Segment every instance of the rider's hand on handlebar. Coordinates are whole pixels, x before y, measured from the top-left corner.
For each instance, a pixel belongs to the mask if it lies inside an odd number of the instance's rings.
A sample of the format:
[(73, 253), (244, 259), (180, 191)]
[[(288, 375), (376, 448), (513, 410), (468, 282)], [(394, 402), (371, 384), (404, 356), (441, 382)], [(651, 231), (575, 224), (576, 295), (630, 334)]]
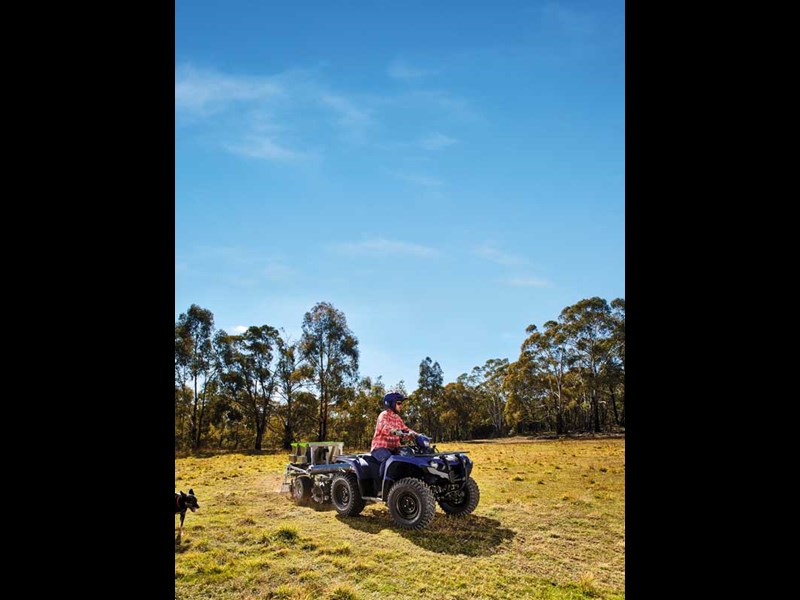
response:
[(409, 430), (394, 429), (390, 432), (394, 435), (401, 436), (413, 436), (413, 435)]

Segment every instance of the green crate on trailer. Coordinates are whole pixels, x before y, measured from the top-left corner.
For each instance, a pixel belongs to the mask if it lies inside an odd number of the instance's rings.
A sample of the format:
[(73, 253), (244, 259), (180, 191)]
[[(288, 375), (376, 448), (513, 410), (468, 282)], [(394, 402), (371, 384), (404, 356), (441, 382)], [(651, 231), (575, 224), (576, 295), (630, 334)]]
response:
[(320, 442), (300, 442), (291, 444), (292, 451), (289, 455), (289, 459), (292, 464), (329, 464), (336, 461), (336, 458), (343, 452), (343, 442), (325, 441)]

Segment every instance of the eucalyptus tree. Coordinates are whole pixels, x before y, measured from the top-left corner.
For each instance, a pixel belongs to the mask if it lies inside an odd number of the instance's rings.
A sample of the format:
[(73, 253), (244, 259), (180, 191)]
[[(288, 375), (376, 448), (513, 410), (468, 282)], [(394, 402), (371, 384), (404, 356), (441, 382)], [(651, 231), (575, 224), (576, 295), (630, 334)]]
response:
[(297, 342), (291, 342), (283, 335), (276, 339), (278, 356), (277, 369), (277, 392), (282, 401), (276, 413), (282, 429), (282, 447), (287, 450), (293, 442), (298, 431), (298, 412), (296, 408), (299, 393), (303, 385), (302, 361), (298, 360)]
[(175, 387), (175, 449), (184, 448), (187, 444), (191, 445), (191, 439), (189, 435), (188, 424), (192, 408), (193, 394), (191, 388), (185, 386)]
[(533, 324), (529, 325), (525, 331), (530, 334), (522, 344), (522, 351), (529, 354), (538, 373), (546, 386), (548, 402), (548, 410), (552, 410), (555, 417), (556, 434), (566, 433), (565, 409), (565, 377), (571, 365), (574, 361), (574, 356), (569, 348), (567, 333), (562, 325), (555, 321), (549, 321), (544, 324), (542, 332)]
[(238, 443), (239, 424), (244, 420), (244, 416), (232, 398), (228, 393), (217, 393), (212, 395), (213, 398), (210, 404), (210, 423), (216, 428), (216, 432), (219, 449), (224, 448), (226, 440), (229, 442)]
[(273, 397), (278, 379), (277, 375), (276, 352), (279, 337), (278, 330), (268, 325), (250, 327), (240, 335), (229, 335), (221, 330), (214, 340), (220, 363), (223, 369), (222, 380), (232, 398), (252, 425), (255, 432), (254, 448), (261, 451), (264, 434), (275, 407)]
[(443, 387), (438, 404), (439, 412), (438, 419), (443, 441), (471, 439), (472, 435), (472, 427), (477, 423), (475, 407), (478, 403), (478, 391), (468, 383), (468, 377), (464, 373), (456, 382), (452, 382)]
[(440, 408), (439, 404), (443, 390), (443, 372), (438, 362), (433, 362), (430, 357), (426, 357), (419, 365), (419, 372), (418, 387), (414, 395), (416, 401), (418, 405), (419, 415), (422, 429), (436, 441), (440, 431), (440, 423), (439, 416)]
[[(624, 426), (625, 422), (625, 299), (616, 297), (611, 303), (611, 345), (606, 366), (608, 376), (607, 380), (611, 402), (616, 424)], [(620, 402), (622, 406), (621, 415), (617, 407), (617, 395), (614, 390), (620, 390)]]
[(334, 308), (330, 303), (320, 302), (304, 315), (302, 329), (303, 333), (298, 348), (300, 356), (305, 363), (302, 371), (306, 379), (313, 388), (317, 390), (319, 406), (317, 435), (320, 442), (327, 438), (329, 408), (345, 395), (345, 390), (357, 381), (359, 352), (357, 339), (347, 325), (345, 314)]
[(609, 340), (612, 328), (611, 310), (605, 299), (594, 297), (579, 302), (562, 310), (559, 319), (574, 351), (577, 364), (585, 375), (591, 403), (594, 432), (601, 432), (598, 391), (601, 383), (600, 373), (602, 366), (607, 362), (611, 345)]
[(481, 414), (492, 426), (494, 435), (499, 436), (505, 435), (506, 430), (505, 421), (505, 409), (508, 393), (503, 384), (509, 365), (508, 359), (496, 359), (488, 359), (482, 367), (474, 367), (469, 378), (470, 383), (477, 391), (478, 405)]
[(182, 313), (175, 325), (175, 382), (178, 390), (188, 385), (192, 390), (192, 399), (189, 417), (189, 435), (192, 448), (196, 450), (200, 447), (206, 409), (208, 402), (207, 387), (216, 375), (212, 338), (214, 330), (214, 317), (211, 311), (192, 304), (186, 313)]
[(361, 379), (352, 398), (349, 402), (345, 414), (344, 428), (346, 432), (345, 443), (348, 447), (359, 448), (369, 448), (379, 413), (383, 410), (382, 399), (387, 392), (380, 376), (374, 380), (368, 376)]
[(295, 392), (293, 401), (292, 414), (294, 423), (293, 430), (295, 440), (302, 441), (313, 439), (317, 434), (319, 404), (316, 395), (306, 389), (302, 389)]
[(555, 425), (555, 420), (549, 407), (547, 385), (535, 357), (528, 351), (522, 350), (517, 361), (509, 364), (503, 382), (503, 387), (507, 394), (507, 399), (504, 414), (505, 421), (519, 433), (536, 428), (541, 428), (545, 423)]

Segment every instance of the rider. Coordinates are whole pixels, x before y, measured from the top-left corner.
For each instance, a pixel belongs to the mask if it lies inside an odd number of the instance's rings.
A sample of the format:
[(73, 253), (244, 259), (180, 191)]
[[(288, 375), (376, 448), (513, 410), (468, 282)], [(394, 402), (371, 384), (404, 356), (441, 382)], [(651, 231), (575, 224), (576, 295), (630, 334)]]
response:
[(383, 405), (387, 408), (378, 415), (374, 436), (371, 445), (371, 455), (381, 463), (380, 473), (382, 478), (385, 462), (391, 455), (396, 454), (400, 446), (400, 435), (414, 436), (418, 434), (406, 426), (400, 416), (403, 402), (406, 398), (401, 394), (397, 392), (386, 394), (383, 399)]

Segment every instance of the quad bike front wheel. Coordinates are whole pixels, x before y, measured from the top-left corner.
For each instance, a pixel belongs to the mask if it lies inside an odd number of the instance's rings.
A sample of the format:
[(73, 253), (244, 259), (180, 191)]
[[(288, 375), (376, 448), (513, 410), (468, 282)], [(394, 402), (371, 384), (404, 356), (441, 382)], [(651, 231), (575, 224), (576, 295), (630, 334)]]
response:
[(469, 477), (461, 491), (454, 492), (439, 500), (438, 502), (443, 511), (450, 516), (455, 517), (464, 516), (473, 512), (479, 503), (480, 495), (479, 489), (477, 484), (473, 478)]
[(387, 504), (391, 515), (396, 524), (406, 529), (423, 529), (431, 522), (435, 513), (435, 498), (428, 486), (421, 480), (412, 477), (408, 477), (399, 480), (392, 486), (387, 499)]

